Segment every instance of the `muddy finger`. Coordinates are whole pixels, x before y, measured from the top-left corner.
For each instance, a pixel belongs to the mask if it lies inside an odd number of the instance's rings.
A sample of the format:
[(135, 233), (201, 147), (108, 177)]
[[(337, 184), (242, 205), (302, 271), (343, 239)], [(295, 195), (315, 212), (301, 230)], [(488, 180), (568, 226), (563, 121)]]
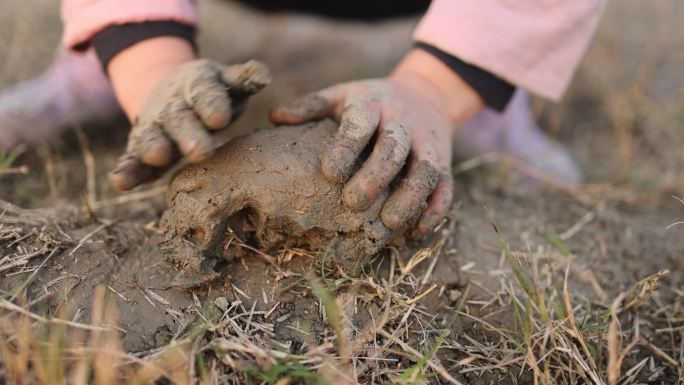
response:
[(240, 93), (253, 94), (258, 92), (271, 82), (270, 70), (265, 64), (255, 60), (251, 60), (246, 63), (228, 66), (222, 66), (220, 73), (223, 82), (228, 86), (231, 93), (235, 92)]
[(154, 167), (143, 164), (139, 158), (131, 155), (126, 155), (120, 159), (116, 168), (108, 174), (109, 181), (116, 190), (121, 191), (128, 191), (141, 184), (148, 182), (157, 178), (167, 169), (163, 167)]
[(437, 186), (439, 179), (439, 172), (436, 163), (434, 153), (431, 149), (426, 149), (424, 153), (415, 153), (407, 174), (397, 189), (388, 199), (383, 206), (381, 213), (381, 219), (386, 226), (391, 229), (397, 229), (411, 225), (416, 221), (427, 206), (427, 201)]
[(270, 113), (270, 120), (275, 124), (295, 125), (304, 123), (309, 121), (322, 119), (331, 115), (333, 111), (333, 104), (327, 99), (321, 96), (317, 93), (311, 93), (290, 103), (273, 108)]
[(349, 208), (356, 210), (362, 210), (366, 208), (377, 198), (380, 193), (386, 189), (403, 167), (408, 156), (410, 148), (410, 138), (407, 130), (401, 122), (393, 121), (386, 124), (379, 134), (374, 148), (370, 156), (364, 163), (360, 170), (347, 182), (342, 192), (342, 198)]
[(352, 171), (354, 164), (376, 130), (380, 119), (380, 111), (378, 107), (369, 103), (356, 103), (346, 107), (341, 116), (340, 126), (329, 151), (324, 154), (321, 165), (324, 176), (330, 181), (334, 183), (343, 183), (348, 179)]
[(177, 109), (163, 116), (163, 125), (166, 132), (175, 142), (182, 155), (191, 163), (196, 163), (206, 159), (213, 153), (214, 146), (212, 138), (192, 111), (188, 109)]
[(133, 133), (129, 139), (129, 146), (128, 151), (136, 154), (140, 154), (140, 160), (147, 165), (155, 167), (162, 167), (171, 165), (178, 157), (178, 151), (163, 130), (159, 124), (153, 123), (143, 128), (133, 128)]
[(214, 71), (204, 73), (200, 76), (190, 78), (184, 88), (184, 98), (187, 104), (191, 106), (202, 122), (208, 129), (217, 130), (225, 128), (230, 122), (232, 118), (232, 114), (231, 101), (228, 95), (228, 89), (220, 80), (218, 74)]
[(426, 235), (433, 231), (441, 222), (445, 218), (452, 206), (454, 195), (454, 184), (453, 177), (450, 169), (446, 168), (440, 174), (437, 186), (428, 201), (428, 204), (419, 221), (414, 236), (421, 237)]

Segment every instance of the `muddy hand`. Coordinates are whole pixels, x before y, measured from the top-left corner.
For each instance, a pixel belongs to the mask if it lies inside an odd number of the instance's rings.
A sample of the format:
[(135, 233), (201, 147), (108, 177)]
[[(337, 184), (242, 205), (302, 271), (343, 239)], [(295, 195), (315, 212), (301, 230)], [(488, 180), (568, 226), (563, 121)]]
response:
[(204, 59), (186, 63), (174, 77), (157, 87), (147, 100), (131, 130), (125, 154), (121, 157), (117, 166), (109, 175), (110, 181), (117, 190), (129, 190), (141, 184), (158, 178), (182, 156), (189, 162), (194, 163), (204, 160), (212, 154), (214, 147), (211, 132), (225, 128), (239, 115), (248, 97), (259, 91), (270, 82), (269, 69), (263, 64), (256, 61), (250, 61), (244, 64), (226, 66)]
[[(434, 228), (450, 209), (453, 198), (453, 181), (450, 170), (453, 125), (437, 100), (425, 93), (419, 79), (398, 77), (394, 76), (386, 79), (358, 81), (335, 86), (306, 96), (292, 104), (274, 109), (271, 114), (272, 122), (280, 124), (298, 124), (306, 121), (328, 117), (336, 118), (340, 124), (332, 146), (322, 158), (322, 172), (331, 182), (344, 183), (342, 199), (352, 209), (363, 210), (376, 200), (405, 169), (405, 174), (384, 204), (381, 213), (382, 222), (391, 229), (401, 229), (417, 224), (417, 229), (422, 235)], [(352, 176), (357, 160), (375, 134), (375, 140), (369, 157)]]

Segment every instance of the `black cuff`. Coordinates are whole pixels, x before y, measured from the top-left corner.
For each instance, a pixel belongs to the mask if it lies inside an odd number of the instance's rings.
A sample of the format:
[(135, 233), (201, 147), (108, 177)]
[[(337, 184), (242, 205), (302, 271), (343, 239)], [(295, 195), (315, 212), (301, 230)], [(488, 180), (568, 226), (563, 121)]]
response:
[(467, 63), (458, 58), (447, 53), (433, 46), (420, 42), (416, 42), (415, 47), (422, 49), (431, 54), (441, 61), (456, 73), (479, 94), (486, 104), (488, 106), (497, 111), (502, 112), (506, 107), (512, 97), (515, 90), (515, 86), (491, 73), (476, 66)]
[(195, 28), (187, 25), (171, 21), (152, 21), (140, 23), (117, 25), (109, 27), (96, 34), (92, 41), (93, 46), (101, 64), (106, 72), (109, 61), (117, 54), (123, 50), (141, 41), (152, 38), (162, 36), (173, 36), (182, 38), (190, 43), (196, 52), (195, 37)]

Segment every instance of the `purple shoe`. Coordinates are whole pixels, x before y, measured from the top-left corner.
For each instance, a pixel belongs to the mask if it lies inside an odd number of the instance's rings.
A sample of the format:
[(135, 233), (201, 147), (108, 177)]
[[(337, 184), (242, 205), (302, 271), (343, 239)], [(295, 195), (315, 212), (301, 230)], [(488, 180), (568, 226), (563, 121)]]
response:
[(581, 184), (583, 179), (582, 173), (578, 163), (566, 147), (548, 136), (539, 129), (531, 113), (527, 92), (517, 90), (506, 110), (502, 114), (486, 107), (470, 121), (464, 125), (454, 138), (454, 157), (463, 160), (489, 153), (498, 153), (510, 156), (542, 175), (547, 175), (574, 186)]
[(43, 74), (36, 78), (14, 85), (0, 92), (0, 149), (8, 150), (22, 143), (33, 144), (51, 141), (67, 128), (82, 124), (112, 121), (120, 112), (113, 91), (96, 58), (94, 52), (91, 50), (83, 54), (61, 51), (55, 63)]

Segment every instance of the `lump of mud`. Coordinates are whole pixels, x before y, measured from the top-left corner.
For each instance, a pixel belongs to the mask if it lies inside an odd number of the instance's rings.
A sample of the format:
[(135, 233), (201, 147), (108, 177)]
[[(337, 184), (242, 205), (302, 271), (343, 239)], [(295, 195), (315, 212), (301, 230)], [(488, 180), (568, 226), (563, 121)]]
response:
[(185, 168), (172, 180), (167, 197), (167, 209), (162, 218), (161, 226), (165, 234), (162, 248), (171, 261), (180, 267), (210, 274), (217, 261), (236, 258), (249, 253), (245, 244), (270, 253), (290, 247), (304, 248), (316, 252), (322, 263), (340, 268), (348, 274), (356, 274), (371, 257), (378, 253), (392, 234), (381, 222), (379, 214), (384, 199), (379, 199), (365, 211), (357, 212), (348, 209), (340, 199), (342, 185), (328, 182), (320, 172), (320, 156), (336, 132), (337, 124), (329, 119), (305, 125), (279, 127), (260, 131), (232, 141), (218, 149), (213, 157), (205, 162)]

